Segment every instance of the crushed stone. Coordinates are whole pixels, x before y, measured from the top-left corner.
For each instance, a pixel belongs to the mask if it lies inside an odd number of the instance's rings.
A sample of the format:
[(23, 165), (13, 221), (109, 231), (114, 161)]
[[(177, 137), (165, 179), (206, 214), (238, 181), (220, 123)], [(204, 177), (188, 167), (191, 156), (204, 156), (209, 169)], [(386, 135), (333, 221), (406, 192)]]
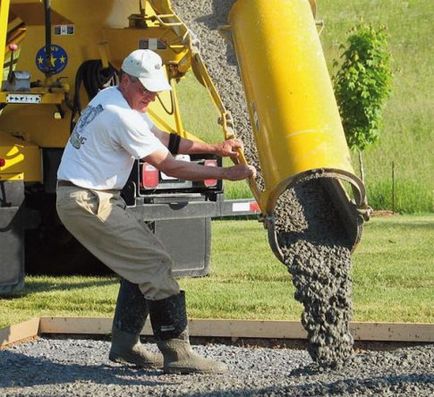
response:
[[(217, 344), (195, 345), (194, 349), (199, 353), (227, 364), (230, 370), (227, 375), (205, 375), (201, 374), (179, 375), (167, 375), (159, 370), (138, 369), (134, 367), (115, 364), (108, 360), (109, 341), (85, 339), (52, 339), (43, 337), (31, 342), (14, 346), (0, 351), (0, 397), (33, 396), (43, 397), (86, 396), (102, 397), (121, 396), (317, 396), (395, 396), (426, 397), (434, 395), (434, 345), (418, 345), (383, 351), (359, 350), (346, 365), (338, 370), (326, 370), (316, 367), (305, 350), (242, 347)], [(155, 344), (145, 343), (146, 349), (157, 352)]]

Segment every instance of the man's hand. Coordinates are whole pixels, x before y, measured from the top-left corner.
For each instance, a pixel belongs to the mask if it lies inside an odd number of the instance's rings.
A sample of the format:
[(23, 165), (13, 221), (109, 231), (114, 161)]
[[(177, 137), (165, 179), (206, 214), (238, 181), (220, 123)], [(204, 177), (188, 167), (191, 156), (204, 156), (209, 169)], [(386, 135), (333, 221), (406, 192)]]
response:
[(238, 149), (242, 149), (243, 145), (241, 141), (237, 139), (229, 139), (219, 143), (218, 143), (214, 145), (215, 149), (215, 154), (216, 154), (222, 157), (227, 157), (236, 158), (239, 156)]
[(224, 168), (224, 179), (230, 180), (233, 181), (241, 180), (252, 177), (252, 178), (256, 178), (256, 170), (253, 166), (249, 165), (240, 164), (230, 167)]
[(201, 181), (207, 179), (226, 179), (234, 181), (245, 179), (251, 177), (256, 178), (256, 170), (253, 166), (241, 164), (229, 167), (215, 167), (199, 165), (192, 162), (188, 162), (175, 159), (167, 150), (156, 150), (156, 151), (147, 156), (143, 160), (149, 163), (167, 175), (182, 179), (197, 181)]

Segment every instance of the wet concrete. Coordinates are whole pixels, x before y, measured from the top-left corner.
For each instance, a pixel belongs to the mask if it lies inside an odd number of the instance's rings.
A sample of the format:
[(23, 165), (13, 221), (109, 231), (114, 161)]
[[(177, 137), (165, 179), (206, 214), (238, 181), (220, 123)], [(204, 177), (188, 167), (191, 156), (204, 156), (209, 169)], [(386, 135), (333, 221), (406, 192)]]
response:
[(352, 311), (351, 254), (344, 228), (328, 195), (317, 179), (299, 183), (280, 197), (276, 208), (277, 220), (276, 227), (280, 244), (288, 270), (292, 274), (293, 283), (296, 288), (295, 299), (303, 304), (302, 324), (308, 333), (309, 344), (308, 351), (312, 358), (318, 365), (328, 367), (340, 367), (352, 354), (353, 339), (349, 330)]

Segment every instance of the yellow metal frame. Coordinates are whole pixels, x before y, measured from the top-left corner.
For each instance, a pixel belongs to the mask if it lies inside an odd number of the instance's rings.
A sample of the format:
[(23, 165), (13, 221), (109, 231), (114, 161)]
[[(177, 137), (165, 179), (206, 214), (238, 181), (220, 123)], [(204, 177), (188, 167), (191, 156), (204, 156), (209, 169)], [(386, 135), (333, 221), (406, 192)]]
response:
[[(40, 161), (41, 153), (40, 148), (36, 145), (30, 142), (0, 132), (0, 157), (7, 161), (4, 167), (0, 167), (0, 181), (9, 180), (25, 180), (28, 182), (37, 182), (42, 180), (42, 171), (40, 166), (41, 160)], [(34, 167), (28, 167), (29, 163)]]
[[(0, 49), (5, 48), (6, 46), (6, 42), (9, 12), (10, 0), (0, 0)], [(3, 76), (3, 66), (5, 62), (5, 51), (0, 51), (0, 65), (1, 71), (0, 76)]]

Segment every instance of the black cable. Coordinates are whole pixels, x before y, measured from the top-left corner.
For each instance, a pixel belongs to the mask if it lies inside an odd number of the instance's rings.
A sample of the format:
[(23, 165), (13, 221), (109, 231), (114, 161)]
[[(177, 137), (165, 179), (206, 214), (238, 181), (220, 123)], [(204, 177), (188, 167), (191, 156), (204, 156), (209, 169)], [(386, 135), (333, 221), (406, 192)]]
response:
[(72, 133), (76, 122), (75, 117), (80, 115), (82, 108), (80, 100), (80, 89), (83, 84), (90, 102), (95, 97), (100, 90), (109, 86), (115, 86), (118, 82), (118, 71), (113, 66), (109, 64), (109, 67), (103, 69), (101, 60), (87, 60), (81, 64), (77, 71), (74, 86), (74, 94), (71, 118), (70, 127), (70, 133)]
[(161, 106), (165, 112), (169, 115), (173, 115), (174, 113), (174, 102), (173, 93), (171, 90), (170, 94), (171, 102), (171, 110), (168, 109), (162, 101), (159, 95), (157, 95), (157, 98)]
[(49, 78), (53, 73), (53, 68), (51, 64), (51, 46), (52, 42), (51, 33), (51, 0), (44, 0), (44, 6), (45, 28), (45, 58), (47, 71), (46, 69), (45, 74)]

